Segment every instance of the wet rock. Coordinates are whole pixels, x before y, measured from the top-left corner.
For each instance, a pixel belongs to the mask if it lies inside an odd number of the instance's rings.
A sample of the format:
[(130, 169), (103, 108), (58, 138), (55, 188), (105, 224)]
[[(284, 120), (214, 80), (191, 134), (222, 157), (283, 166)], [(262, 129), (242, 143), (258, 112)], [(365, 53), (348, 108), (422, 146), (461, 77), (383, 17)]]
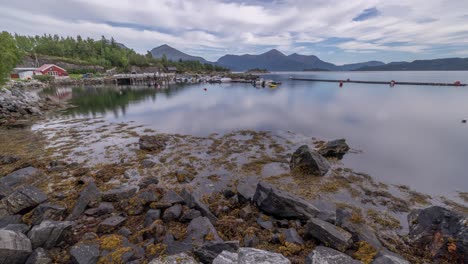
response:
[(251, 202), (255, 194), (256, 189), (255, 186), (257, 185), (244, 181), (242, 181), (238, 183), (237, 188), (237, 193), (239, 200), (240, 203)]
[(127, 199), (131, 197), (137, 192), (138, 188), (139, 187), (133, 186), (123, 186), (118, 188), (107, 191), (103, 193), (102, 194), (102, 200), (108, 202), (117, 202), (123, 199)]
[(140, 137), (139, 142), (139, 146), (141, 150), (152, 151), (157, 151), (159, 152), (164, 150), (165, 149), (167, 145), (168, 137), (163, 135), (159, 135), (155, 136), (144, 136)]
[(393, 253), (387, 252), (380, 252), (371, 264), (409, 264), (411, 263), (407, 261), (402, 257)]
[(244, 247), (253, 247), (257, 246), (260, 242), (259, 238), (254, 234), (251, 234), (249, 233), (245, 235), (243, 239)]
[(29, 182), (35, 178), (41, 176), (42, 172), (36, 168), (32, 167), (27, 167), (18, 170), (7, 175), (1, 178), (0, 179), (0, 184), (2, 184), (6, 185), (10, 187), (16, 187), (25, 183)]
[(125, 217), (117, 216), (112, 216), (108, 218), (107, 218), (99, 224), (98, 228), (98, 232), (103, 233), (107, 233), (111, 232), (116, 229), (120, 227), (124, 223), (126, 219)]
[(182, 263), (187, 264), (198, 264), (198, 263), (194, 258), (190, 256), (185, 253), (179, 253), (179, 254), (168, 256), (159, 257), (159, 258), (153, 260), (148, 264), (178, 264)]
[(99, 247), (99, 245), (97, 244), (80, 243), (73, 246), (70, 250), (71, 260), (76, 264), (95, 264), (98, 262), (100, 254)]
[(89, 209), (85, 211), (86, 216), (87, 215), (96, 216), (101, 216), (103, 215), (112, 213), (114, 211), (114, 207), (112, 203), (105, 202), (101, 202), (98, 207)]
[(159, 202), (162, 203), (172, 205), (176, 204), (180, 204), (184, 203), (184, 199), (178, 194), (175, 191), (171, 190), (166, 190), (162, 198)]
[(41, 203), (47, 200), (47, 196), (41, 191), (35, 187), (27, 185), (20, 187), (13, 192), (2, 200), (9, 214), (25, 214), (34, 208)]
[(151, 168), (155, 166), (157, 164), (151, 160), (147, 159), (143, 160), (141, 163), (142, 167), (147, 168)]
[(340, 228), (322, 220), (313, 218), (308, 221), (306, 228), (306, 232), (307, 236), (313, 237), (321, 242), (326, 245), (343, 252), (350, 247), (352, 240), (351, 241), (352, 236), (350, 233)]
[(25, 263), (28, 257), (32, 252), (32, 248), (30, 240), (23, 234), (8, 230), (0, 230), (0, 259), (1, 263), (16, 264), (20, 264)]
[(215, 264), (238, 264), (238, 254), (237, 252), (235, 253), (227, 251), (223, 251), (214, 259), (212, 263)]
[(202, 215), (206, 217), (214, 224), (217, 222), (217, 217), (211, 213), (211, 212), (207, 206), (201, 202), (185, 189), (183, 189), (180, 196), (184, 199), (185, 204), (190, 208), (194, 208), (198, 210), (202, 213)]
[(446, 259), (451, 261), (463, 263), (468, 263), (468, 220), (467, 216), (455, 212), (438, 206), (434, 206), (424, 209), (413, 210), (408, 216), (409, 228), (409, 238), (412, 243), (427, 252), (436, 259)]
[(290, 228), (282, 231), (282, 233), (286, 242), (294, 243), (298, 245), (303, 245), (304, 243), (303, 239), (302, 239), (294, 228)]
[(262, 250), (253, 248), (244, 248), (239, 248), (238, 257), (238, 263), (247, 264), (253, 264), (257, 263), (268, 264), (290, 264), (290, 262), (287, 258), (280, 254)]
[(324, 146), (320, 148), (318, 152), (323, 156), (326, 157), (334, 157), (340, 159), (344, 158), (343, 157), (350, 149), (345, 139), (338, 139), (331, 141), (327, 142)]
[(0, 229), (7, 230), (14, 231), (14, 232), (26, 234), (29, 230), (30, 228), (31, 227), (25, 224), (10, 224)]
[(298, 197), (276, 189), (265, 183), (259, 182), (254, 196), (253, 201), (261, 211), (281, 219), (301, 219), (306, 220), (315, 216), (321, 212), (318, 209), (306, 201)]
[(182, 206), (179, 204), (175, 204), (175, 205), (169, 208), (164, 211), (162, 219), (166, 222), (168, 222), (176, 220), (179, 218), (182, 212)]
[(161, 210), (157, 209), (151, 209), (149, 210), (148, 210), (145, 216), (144, 225), (146, 227), (150, 226), (154, 221), (160, 219), (161, 215)]
[(363, 223), (356, 223), (356, 221), (352, 221), (352, 217), (354, 212), (348, 208), (340, 208), (336, 210), (336, 225), (351, 233), (353, 241), (356, 242), (361, 241), (365, 241), (376, 249), (380, 249), (384, 247), (378, 239), (374, 231), (368, 226)]
[(46, 220), (39, 225), (34, 227), (28, 232), (28, 236), (34, 249), (40, 247), (47, 249), (49, 249), (57, 245), (65, 239), (70, 233), (72, 225), (72, 222), (66, 221), (62, 222), (58, 221), (52, 221)]
[(336, 250), (327, 247), (317, 246), (306, 258), (305, 263), (308, 264), (360, 264), (361, 262), (353, 259), (349, 256)]
[(222, 252), (224, 251), (231, 252), (237, 252), (239, 248), (239, 242), (237, 241), (228, 241), (224, 242), (212, 242), (214, 243), (209, 242), (198, 248), (194, 249), (194, 254), (200, 262), (205, 263), (212, 263), (215, 258)]
[(20, 160), (20, 157), (16, 156), (8, 155), (0, 155), (0, 165), (5, 165), (14, 163)]
[(44, 203), (39, 205), (32, 211), (30, 218), (31, 224), (32, 225), (39, 225), (42, 221), (47, 220), (61, 221), (63, 218), (66, 212), (66, 208), (63, 206), (56, 204), (48, 203)]
[(182, 215), (180, 219), (180, 222), (187, 223), (185, 222), (190, 222), (192, 220), (201, 216), (202, 216), (201, 212), (195, 209), (190, 209), (182, 213)]
[(71, 213), (67, 218), (67, 220), (72, 221), (78, 219), (81, 214), (85, 211), (88, 206), (88, 205), (99, 202), (101, 195), (101, 193), (94, 182), (89, 182), (83, 189), (81, 192), (79, 197)]
[(267, 215), (260, 214), (258, 218), (256, 220), (257, 224), (264, 229), (268, 230), (272, 230), (274, 228), (273, 223), (270, 217), (266, 216)]
[(39, 248), (35, 249), (31, 255), (30, 255), (25, 264), (48, 264), (52, 263), (52, 261), (50, 257), (48, 256), (47, 251), (42, 248)]
[(303, 145), (296, 150), (293, 154), (290, 161), (290, 168), (292, 173), (296, 174), (303, 175), (324, 176), (330, 169), (330, 165), (326, 159), (318, 153), (314, 151), (309, 149), (308, 145)]

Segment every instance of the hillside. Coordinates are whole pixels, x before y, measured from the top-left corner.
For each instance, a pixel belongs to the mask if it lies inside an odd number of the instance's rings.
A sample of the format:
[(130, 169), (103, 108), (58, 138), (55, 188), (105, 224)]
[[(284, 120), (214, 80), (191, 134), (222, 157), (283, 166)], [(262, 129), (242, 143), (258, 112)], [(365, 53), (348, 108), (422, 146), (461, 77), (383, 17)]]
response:
[(464, 70), (468, 70), (468, 58), (444, 58), (446, 59), (422, 60), (416, 60), (412, 62), (394, 62), (383, 65), (370, 67), (371, 66), (362, 67), (357, 70), (364, 71), (443, 71)]
[(152, 56), (157, 59), (162, 59), (164, 55), (168, 59), (166, 60), (175, 61), (198, 61), (201, 63), (210, 63), (201, 57), (193, 56), (189, 55), (178, 50), (168, 45), (165, 44), (158, 47), (154, 48), (150, 51)]

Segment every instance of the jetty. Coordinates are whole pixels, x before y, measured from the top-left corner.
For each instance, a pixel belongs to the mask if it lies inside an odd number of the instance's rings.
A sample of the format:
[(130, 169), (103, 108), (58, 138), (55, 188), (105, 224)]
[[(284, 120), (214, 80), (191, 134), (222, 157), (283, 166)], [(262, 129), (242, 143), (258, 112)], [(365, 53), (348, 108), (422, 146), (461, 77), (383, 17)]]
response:
[(174, 73), (140, 73), (136, 74), (135, 73), (131, 74), (117, 74), (112, 76), (114, 84), (119, 85), (152, 85), (150, 86), (159, 85), (164, 85), (173, 82), (175, 75)]
[(450, 83), (446, 83), (424, 82), (411, 82), (389, 81), (372, 81), (354, 80), (350, 80), (348, 79), (344, 80), (322, 79), (299, 78), (294, 77), (290, 77), (291, 80), (303, 81), (322, 82), (346, 83), (356, 83), (369, 84), (398, 85), (408, 85), (429, 86), (467, 86), (467, 84), (461, 83), (457, 81), (458, 82)]

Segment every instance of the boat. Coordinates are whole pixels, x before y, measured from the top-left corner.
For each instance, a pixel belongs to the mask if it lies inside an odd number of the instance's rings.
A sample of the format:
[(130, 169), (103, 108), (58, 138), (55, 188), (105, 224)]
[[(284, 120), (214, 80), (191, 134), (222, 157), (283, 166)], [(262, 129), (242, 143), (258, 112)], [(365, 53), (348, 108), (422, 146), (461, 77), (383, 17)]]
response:
[(268, 86), (270, 87), (268, 88), (276, 88), (277, 86), (277, 84), (270, 83)]

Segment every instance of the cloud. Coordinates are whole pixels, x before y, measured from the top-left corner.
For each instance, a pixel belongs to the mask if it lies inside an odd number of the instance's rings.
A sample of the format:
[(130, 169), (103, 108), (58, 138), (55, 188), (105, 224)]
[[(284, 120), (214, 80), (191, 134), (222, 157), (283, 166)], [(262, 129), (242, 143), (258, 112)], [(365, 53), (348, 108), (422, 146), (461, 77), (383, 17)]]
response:
[(361, 13), (357, 16), (352, 19), (354, 21), (362, 21), (370, 19), (376, 17), (380, 15), (380, 12), (376, 9), (378, 8), (373, 7), (373, 8), (366, 9)]

